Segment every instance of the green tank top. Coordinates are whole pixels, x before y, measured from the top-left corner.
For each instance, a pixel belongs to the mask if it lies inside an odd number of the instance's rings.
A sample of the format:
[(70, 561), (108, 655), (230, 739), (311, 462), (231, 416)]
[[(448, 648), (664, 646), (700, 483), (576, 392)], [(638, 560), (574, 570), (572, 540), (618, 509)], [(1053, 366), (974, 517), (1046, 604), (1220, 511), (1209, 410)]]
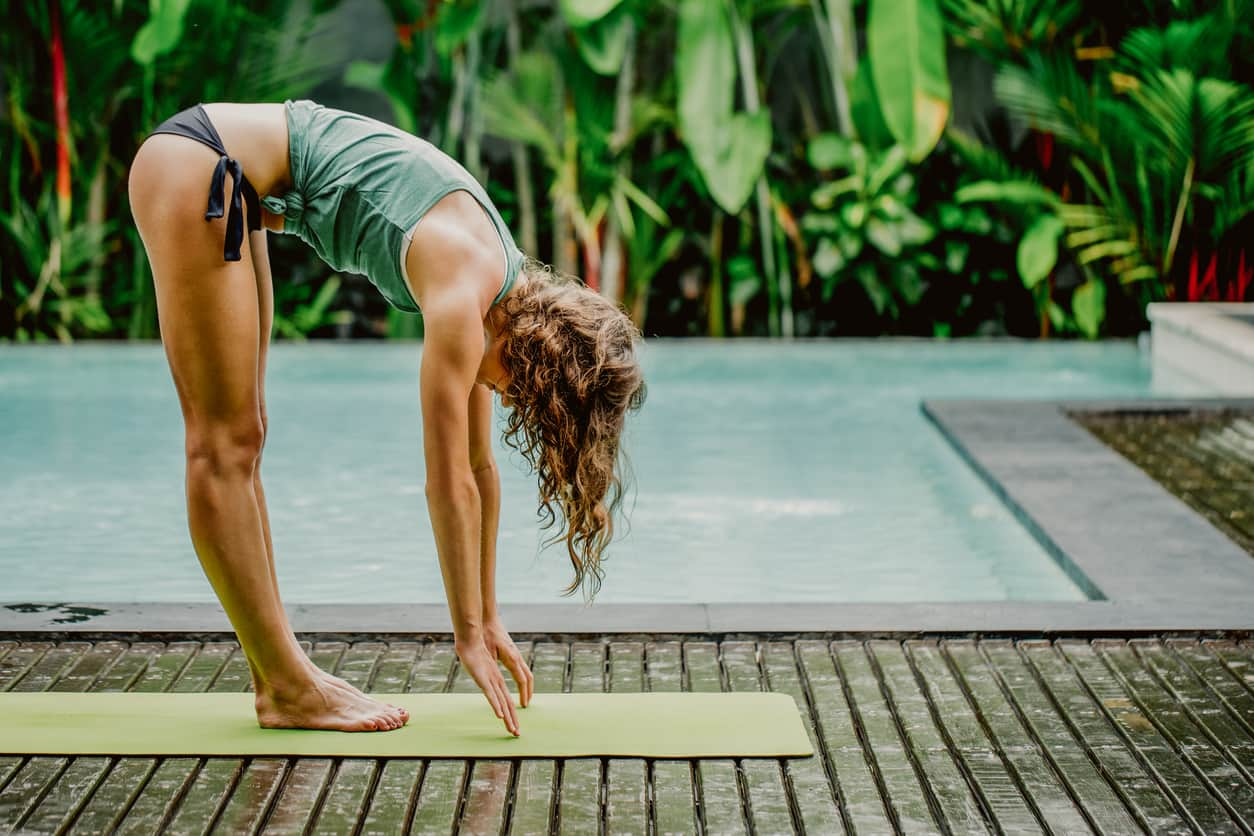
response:
[(421, 312), (403, 276), (400, 252), (403, 237), (437, 201), (453, 191), (466, 190), (482, 205), (500, 237), (505, 256), (505, 279), (492, 305), (505, 295), (515, 282), (524, 257), (483, 187), (463, 166), (425, 140), (374, 119), (305, 100), (284, 101), (288, 129), (292, 189), (285, 194), (264, 196), (260, 201), (271, 213), (284, 216), (284, 233), (298, 235), (333, 269), (365, 274), (392, 306), (405, 311)]

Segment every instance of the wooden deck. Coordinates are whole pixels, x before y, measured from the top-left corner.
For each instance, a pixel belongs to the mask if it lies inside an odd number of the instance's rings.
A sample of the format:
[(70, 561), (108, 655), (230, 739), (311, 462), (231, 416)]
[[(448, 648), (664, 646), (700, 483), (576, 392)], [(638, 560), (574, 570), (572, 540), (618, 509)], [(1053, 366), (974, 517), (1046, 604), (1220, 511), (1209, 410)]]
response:
[[(1254, 644), (1229, 639), (1037, 640), (839, 640), (767, 637), (717, 641), (707, 637), (667, 640), (538, 641), (522, 643), (541, 691), (776, 690), (795, 696), (818, 753), (815, 758), (676, 761), (620, 758), (498, 761), (370, 759), (27, 757), (0, 757), (0, 832), (239, 833), (813, 833), (859, 832), (1250, 833), (1254, 823)], [(246, 662), (234, 642), (17, 641), (0, 639), (0, 691), (245, 691), (251, 687)], [(449, 642), (380, 640), (305, 644), (314, 661), (361, 687), (376, 692), (478, 690), (460, 668)]]
[(1254, 412), (1201, 411), (1197, 412), (1117, 413), (1076, 413), (1072, 416), (1108, 445), (1132, 461), (1149, 475), (1201, 514), (1248, 552), (1254, 556)]

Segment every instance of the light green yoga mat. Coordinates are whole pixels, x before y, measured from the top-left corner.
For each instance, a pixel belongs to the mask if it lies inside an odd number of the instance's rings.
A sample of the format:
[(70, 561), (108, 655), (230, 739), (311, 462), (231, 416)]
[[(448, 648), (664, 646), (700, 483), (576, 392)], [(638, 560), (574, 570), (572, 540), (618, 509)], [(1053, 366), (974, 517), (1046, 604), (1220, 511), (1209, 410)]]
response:
[(498, 758), (511, 757), (637, 756), (659, 758), (806, 756), (814, 753), (793, 697), (782, 693), (536, 693), (529, 708), (517, 708), (522, 736), (510, 736), (481, 694), (372, 694), (377, 698), (409, 709), (411, 721), (399, 730), (380, 732), (347, 732), (259, 728), (256, 721), (252, 693), (24, 693), (0, 692), (0, 754), (245, 755)]

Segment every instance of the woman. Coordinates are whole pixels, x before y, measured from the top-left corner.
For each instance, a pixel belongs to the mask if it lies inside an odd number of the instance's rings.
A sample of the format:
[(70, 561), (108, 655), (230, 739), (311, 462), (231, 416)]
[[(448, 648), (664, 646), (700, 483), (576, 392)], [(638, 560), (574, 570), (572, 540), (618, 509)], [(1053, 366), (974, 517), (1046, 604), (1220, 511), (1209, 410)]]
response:
[(420, 387), (428, 502), (459, 658), (512, 735), (519, 735), (517, 714), (496, 661), (500, 660), (515, 679), (523, 708), (531, 699), (533, 677), (497, 614), (494, 577), (500, 482), (491, 451), (492, 392), (509, 408), (505, 439), (537, 470), (547, 527), (563, 517), (553, 540), (563, 539), (576, 573), (569, 594), (586, 580), (599, 587), (601, 556), (613, 532), (612, 515), (620, 500), (619, 439), (626, 411), (641, 406), (646, 392), (634, 350), (640, 334), (619, 307), (578, 283), (522, 256), (484, 189), (457, 163), (425, 141), (378, 121), (304, 100), (278, 104), (209, 103), (188, 108), (158, 126), (135, 153), (128, 184), (132, 212), (152, 266), (161, 335), (182, 408), (186, 433), (188, 522), (193, 546), (249, 660), (260, 726), (360, 731), (396, 729), (409, 720), (405, 709), (377, 701), (312, 664), (297, 643), (280, 601), (259, 465), (267, 428), (263, 379), (274, 305), (265, 229), (298, 235), (335, 269), (363, 272), (393, 306), (424, 314)]

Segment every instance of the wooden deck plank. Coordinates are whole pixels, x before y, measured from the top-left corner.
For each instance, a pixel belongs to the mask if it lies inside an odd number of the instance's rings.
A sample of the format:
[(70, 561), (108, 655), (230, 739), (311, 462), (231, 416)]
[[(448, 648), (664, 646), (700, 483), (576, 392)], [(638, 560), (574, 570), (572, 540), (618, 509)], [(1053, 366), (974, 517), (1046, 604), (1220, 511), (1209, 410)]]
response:
[(868, 645), (887, 690), (891, 705), (908, 746), (938, 805), (941, 818), (952, 832), (967, 833), (989, 832), (989, 825), (979, 804), (935, 723), (926, 697), (920, 689), (900, 643), (895, 641), (871, 641)]
[(1120, 641), (1104, 640), (1095, 643), (1097, 650), (1150, 720), (1202, 777), (1206, 785), (1237, 822), (1254, 822), (1254, 788), (1239, 766), (1227, 757), (1208, 735), (1206, 729), (1189, 710), (1189, 706), (1163, 686), (1157, 678), (1144, 667), (1130, 644)]
[[(73, 829), (78, 832), (95, 833), (111, 832), (118, 827), (151, 779), (158, 766), (158, 758), (118, 758), (73, 821)], [(133, 644), (127, 658), (144, 656), (151, 650), (143, 669), (128, 673), (126, 657), (109, 670), (101, 680), (106, 690), (121, 689), (142, 692), (161, 692), (170, 688), (200, 647), (199, 642), (180, 642), (167, 644), (155, 642)], [(188, 758), (187, 762), (194, 768), (195, 760)]]
[(370, 693), (407, 693), (412, 675), (423, 646), (417, 642), (389, 642), (380, 659), (369, 686)]
[[(509, 833), (536, 836), (550, 833), (550, 823), (554, 814), (555, 784), (558, 768), (555, 759), (524, 759), (518, 763)], [(569, 660), (569, 647), (566, 643), (538, 642), (533, 645), (530, 665), (534, 678), (534, 694), (564, 692)]]
[[(566, 834), (584, 834), (598, 832), (602, 814), (602, 758), (567, 758), (562, 761), (558, 799), (558, 822), (560, 832)], [(605, 688), (605, 645), (601, 642), (572, 642), (570, 692), (603, 692)]]
[[(243, 769), (243, 760), (224, 758), (168, 758), (161, 761), (151, 780), (122, 824), (122, 830), (129, 832), (148, 832), (159, 828), (170, 833), (206, 833), (212, 825)], [(171, 690), (229, 692), (242, 690), (251, 683), (246, 658), (235, 641), (206, 642), (174, 683)], [(161, 824), (168, 817), (168, 824)]]
[[(520, 643), (537, 677), (537, 690), (680, 690), (688, 679), (694, 690), (768, 688), (792, 695), (821, 758), (793, 759), (656, 760), (637, 758), (495, 761), (376, 759), (0, 757), (0, 832), (243, 833), (398, 832), (461, 832), (549, 833), (561, 807), (561, 831), (676, 833), (713, 832), (893, 832), (880, 792), (885, 786), (890, 804), (912, 779), (931, 820), (899, 819), (901, 830), (1040, 832), (1042, 819), (1058, 832), (1246, 832), (1254, 814), (1254, 689), (1254, 645), (1229, 639), (1009, 640), (827, 642), (818, 640), (651, 641), (612, 637), (606, 641), (579, 641), (567, 671), (571, 646), (562, 642)], [(234, 642), (0, 641), (0, 689), (246, 691), (252, 687), (246, 660)], [(382, 693), (447, 689), (457, 682), (451, 643), (371, 641), (301, 643), (312, 660), (360, 687)], [(880, 777), (885, 756), (910, 770)], [(869, 795), (858, 797), (859, 772)], [(582, 799), (571, 787), (591, 788)]]
[(1146, 668), (1153, 673), (1161, 685), (1224, 754), (1241, 769), (1248, 782), (1254, 769), (1254, 740), (1238, 715), (1231, 712), (1226, 704), (1195, 672), (1158, 640), (1131, 640), (1129, 644)]
[(1167, 642), (1168, 647), (1200, 678), (1230, 712), (1245, 728), (1247, 737), (1254, 736), (1254, 693), (1244, 685), (1211, 649), (1220, 642), (1199, 643), (1195, 640), (1174, 639)]
[(1092, 828), (1033, 740), (1007, 700), (993, 674), (979, 654), (976, 643), (972, 640), (946, 641), (942, 648), (951, 660), (961, 682), (1004, 759), (1013, 769), (1021, 789), (1026, 791), (1030, 801), (1046, 825), (1057, 833), (1090, 833)]
[[(474, 833), (500, 833), (504, 827), (514, 769), (510, 760), (474, 760), (470, 765), (471, 771), (459, 829)], [(526, 734), (527, 714), (520, 706), (517, 685), (508, 669), (498, 659), (498, 667), (505, 681), (507, 690), (518, 714), (522, 734)], [(531, 652), (530, 642), (514, 642), (525, 660)], [(464, 677), (474, 685), (472, 678), (462, 669), (459, 673), (459, 683)], [(479, 690), (476, 684), (472, 690)]]
[[(663, 836), (676, 836), (680, 834), (695, 834), (697, 829), (695, 798), (693, 793), (692, 762), (660, 758), (652, 763), (653, 819), (654, 832)], [(648, 690), (660, 692), (683, 692), (682, 645), (677, 641), (647, 642), (645, 647)]]
[(1191, 825), (1207, 833), (1236, 833), (1236, 826), (1222, 806), (1198, 779), (1186, 763), (1141, 711), (1123, 685), (1108, 667), (1091, 644), (1077, 640), (1063, 640), (1056, 644), (1130, 744), (1134, 747), (1164, 790), (1170, 794), (1176, 805), (1188, 818)]
[[(738, 773), (735, 762), (730, 759), (700, 759), (696, 763), (698, 810), (706, 832), (725, 834), (748, 833), (748, 825), (740, 792)], [(719, 647), (715, 642), (689, 641), (683, 644), (684, 663), (689, 675), (690, 690), (696, 692), (718, 692), (723, 690), (722, 669), (718, 657)]]
[(157, 766), (157, 758), (118, 758), (73, 819), (71, 833), (112, 833), (126, 814)]
[(1121, 833), (1135, 832), (1138, 825), (1121, 798), (1094, 766), (1086, 749), (1086, 742), (1074, 736), (1064, 717), (1060, 715), (1039, 686), (1034, 675), (1011, 641), (986, 639), (979, 643), (987, 661), (1000, 678), (1004, 688), (1016, 705), (1024, 721), (1052, 763), (1073, 797), (1081, 806), (1098, 832)]
[(318, 802), (329, 782), (334, 763), (330, 758), (299, 758), (290, 763), (286, 776), (262, 832), (274, 836), (306, 832), (317, 809)]
[(433, 759), (428, 761), (423, 776), (409, 833), (416, 834), (447, 836), (452, 832), (461, 804), (463, 788), (468, 770), (467, 761), (458, 759)]
[(1020, 642), (1020, 651), (1039, 674), (1056, 703), (1063, 707), (1069, 722), (1099, 764), (1102, 772), (1117, 790), (1143, 827), (1153, 833), (1183, 833), (1192, 832), (1171, 801), (1117, 731), (1105, 713), (1085, 689), (1076, 673), (1048, 640)]
[[(0, 830), (18, 830), (26, 819), (35, 812), (47, 794), (51, 793), (72, 759), (64, 756), (33, 756), (26, 759), (0, 792)], [(21, 692), (36, 692), (52, 690), (61, 678), (69, 673), (79, 661), (91, 652), (91, 642), (72, 641), (39, 648), (27, 658), (18, 659), (13, 669), (22, 671), (11, 683), (10, 690)], [(17, 654), (16, 648), (5, 656)]]
[(122, 692), (133, 690), (140, 679), (154, 662), (165, 651), (165, 646), (159, 642), (138, 642), (126, 646), (120, 657), (100, 677), (92, 690), (110, 692)]
[(383, 767), (359, 832), (364, 835), (387, 836), (406, 831), (410, 813), (413, 808), (425, 763), (417, 759), (388, 759), (383, 762)]
[[(331, 782), (324, 795), (320, 808), (310, 833), (331, 835), (353, 832), (358, 822), (366, 813), (368, 795), (375, 781), (378, 770), (378, 760), (365, 758), (339, 758)], [(359, 671), (355, 674), (359, 676), (363, 673)]]
[(1254, 644), (1248, 641), (1205, 641), (1204, 644), (1222, 661), (1232, 674), (1254, 693)]
[(830, 642), (816, 640), (799, 640), (796, 645), (813, 702), (818, 735), (822, 744), (822, 750), (836, 783), (835, 790), (849, 829), (857, 833), (892, 833), (893, 829), (881, 794), (871, 770), (853, 722), (853, 716), (831, 653)]
[[(648, 779), (647, 762), (642, 758), (609, 758), (606, 764), (606, 799), (605, 826), (608, 833), (646, 835), (648, 828), (647, 787)], [(639, 692), (644, 690), (644, 642), (610, 642), (609, 649), (609, 690), (613, 692)]]
[(44, 655), (54, 647), (55, 643), (51, 642), (24, 642), (0, 659), (0, 691), (10, 690), (16, 682), (22, 678)]
[[(21, 825), (23, 831), (34, 833), (54, 833), (63, 832), (118, 759), (103, 756), (73, 757), (64, 771), (38, 805)], [(117, 682), (119, 676), (125, 681), (132, 681), (138, 673), (133, 662), (128, 664), (129, 673), (124, 670), (111, 680), (104, 677), (129, 650), (125, 642), (105, 641), (94, 644), (53, 686), (51, 690), (72, 692), (99, 691)]]
[[(448, 834), (452, 832), (460, 808), (462, 791), (467, 771), (467, 761), (458, 759), (433, 759), (428, 761), (418, 778), (419, 784), (410, 833), (433, 834)], [(445, 693), (458, 663), (453, 642), (436, 642), (426, 644), (415, 666), (410, 688), (412, 692), (431, 693)]]
[(375, 641), (361, 641), (350, 644), (341, 658), (335, 674), (356, 688), (363, 691), (367, 690), (377, 667), (387, 648), (386, 643)]
[(799, 824), (803, 832), (837, 834), (846, 832), (826, 770), (822, 747), (809, 706), (809, 700), (800, 678), (797, 659), (792, 641), (766, 641), (761, 648), (762, 665), (771, 691), (790, 694), (794, 700), (815, 753), (812, 757), (782, 759), (782, 765), (799, 817)]
[[(775, 834), (794, 832), (788, 795), (779, 759), (755, 758), (742, 758), (739, 763), (747, 798), (749, 816), (753, 832)], [(762, 673), (758, 660), (758, 649), (755, 641), (726, 641), (721, 645), (723, 666), (726, 671), (730, 691), (763, 691)]]
[(865, 646), (859, 641), (833, 641), (832, 649), (841, 675), (847, 686), (849, 700), (866, 747), (866, 752), (886, 796), (885, 800), (899, 830), (915, 832), (931, 832), (939, 828), (932, 813), (930, 793), (920, 782), (890, 710), (880, 689), (880, 682), (872, 666)]
[(224, 834), (253, 834), (259, 831), (282, 783), (289, 762), (283, 758), (258, 758), (250, 761), (244, 770), (222, 813), (215, 824), (213, 832)]

